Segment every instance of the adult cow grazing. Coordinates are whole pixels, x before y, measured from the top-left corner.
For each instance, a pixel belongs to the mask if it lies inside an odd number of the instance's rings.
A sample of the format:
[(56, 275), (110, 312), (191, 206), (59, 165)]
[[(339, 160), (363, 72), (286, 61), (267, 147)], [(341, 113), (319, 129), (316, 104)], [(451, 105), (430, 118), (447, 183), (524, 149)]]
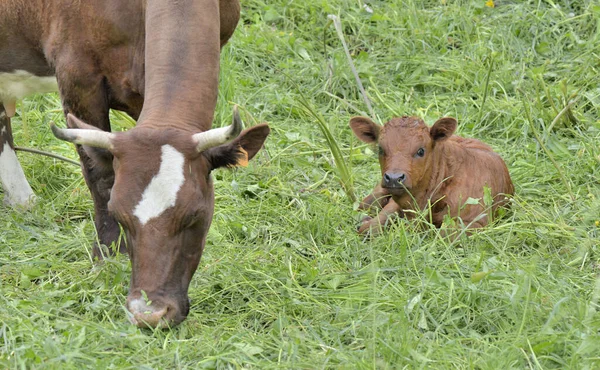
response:
[[(455, 218), (460, 217), (467, 228), (476, 228), (485, 226), (489, 219), (488, 215), (507, 203), (507, 196), (512, 195), (514, 190), (507, 167), (501, 157), (487, 145), (477, 139), (468, 139), (453, 135), (457, 125), (456, 119), (447, 117), (439, 119), (432, 127), (428, 127), (422, 120), (416, 117), (394, 118), (381, 127), (367, 117), (355, 117), (350, 120), (350, 126), (356, 136), (362, 141), (378, 145), (382, 179), (371, 194), (362, 201), (360, 209), (380, 208), (377, 218), (364, 220), (359, 229), (360, 234), (370, 232), (377, 233), (385, 224), (389, 217), (397, 214), (411, 218), (415, 211), (425, 210), (431, 204), (431, 222), (439, 228), (447, 214)], [(483, 202), (485, 186), (490, 189), (493, 203), (490, 210)], [(478, 202), (467, 202), (469, 198), (481, 200)]]
[[(233, 33), (239, 19), (239, 0), (128, 0), (83, 1), (77, 0), (3, 0), (0, 4), (0, 97), (2, 101), (0, 170), (4, 173), (20, 168), (12, 150), (9, 118), (14, 112), (14, 100), (39, 88), (48, 88), (48, 80), (56, 77), (69, 129), (52, 128), (57, 137), (76, 143), (84, 175), (94, 200), (96, 229), (101, 243), (108, 246), (119, 239), (118, 221), (124, 228), (132, 267), (131, 282), (127, 302), (132, 322), (139, 326), (162, 327), (175, 325), (183, 321), (189, 312), (188, 287), (199, 262), (213, 214), (214, 198), (210, 171), (219, 167), (244, 164), (259, 151), (269, 132), (268, 125), (259, 125), (241, 132), (239, 118), (234, 111), (234, 123), (227, 128), (211, 129), (217, 95), (220, 49)], [(110, 133), (109, 108), (123, 110), (139, 121), (137, 126), (126, 132)], [(24, 177), (15, 178), (10, 176), (1, 178), (11, 202), (27, 204), (30, 190), (14, 196), (26, 183)]]

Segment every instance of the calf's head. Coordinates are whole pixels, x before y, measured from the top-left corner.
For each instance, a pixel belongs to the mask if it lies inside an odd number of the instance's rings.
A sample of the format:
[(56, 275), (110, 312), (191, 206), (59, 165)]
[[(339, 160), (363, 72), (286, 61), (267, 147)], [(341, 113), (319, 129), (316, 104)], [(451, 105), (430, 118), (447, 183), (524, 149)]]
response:
[(235, 109), (233, 124), (227, 127), (194, 134), (189, 132), (170, 128), (157, 129), (138, 126), (126, 132), (109, 133), (93, 128), (69, 114), (67, 119), (70, 129), (51, 128), (58, 138), (82, 145), (88, 154), (98, 162), (108, 159), (115, 172), (115, 182), (110, 195), (108, 210), (122, 226), (126, 235), (132, 270), (130, 289), (127, 300), (127, 307), (131, 314), (131, 321), (138, 326), (163, 327), (176, 325), (185, 319), (189, 311), (188, 286), (200, 260), (213, 214), (214, 202), (213, 186), (210, 174), (213, 169), (246, 164), (260, 149), (269, 132), (269, 126), (263, 124), (241, 131), (241, 122)]
[(410, 117), (393, 118), (382, 127), (366, 117), (353, 117), (350, 121), (350, 126), (356, 136), (362, 141), (367, 143), (378, 144), (379, 159), (382, 175), (381, 186), (389, 191), (393, 195), (399, 196), (414, 189), (420, 189), (425, 186), (433, 165), (434, 155), (437, 145), (451, 136), (456, 129), (457, 123), (455, 119), (446, 117), (440, 119), (430, 128), (420, 118)]

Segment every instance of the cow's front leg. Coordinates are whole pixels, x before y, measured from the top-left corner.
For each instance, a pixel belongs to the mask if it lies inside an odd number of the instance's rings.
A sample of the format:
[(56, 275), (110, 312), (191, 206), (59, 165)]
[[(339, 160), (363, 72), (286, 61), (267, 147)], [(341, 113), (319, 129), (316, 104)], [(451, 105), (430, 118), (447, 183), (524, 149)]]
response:
[(14, 150), (14, 146), (10, 118), (15, 114), (15, 109), (14, 102), (10, 103), (0, 103), (0, 181), (5, 192), (4, 203), (12, 207), (17, 208), (28, 209), (34, 204), (35, 196), (25, 176)]
[(107, 205), (110, 198), (110, 194), (114, 181), (114, 171), (112, 166), (100, 165), (88, 154), (83, 146), (77, 144), (77, 151), (80, 157), (82, 172), (93, 199), (95, 217), (94, 221), (99, 242), (94, 244), (93, 253), (94, 257), (101, 259), (108, 252), (109, 255), (115, 254), (111, 248), (105, 249), (115, 243), (121, 253), (126, 254), (127, 252), (124, 240), (119, 239), (120, 231), (119, 226), (115, 219), (109, 214)]
[[(107, 205), (110, 198), (110, 193), (115, 179), (114, 170), (112, 166), (112, 154), (108, 151), (77, 145), (77, 151), (80, 157), (81, 169), (94, 203), (95, 225), (99, 241), (95, 245), (93, 251), (94, 257), (101, 259), (106, 254), (103, 250), (103, 246), (108, 247), (115, 243), (121, 253), (126, 253), (125, 243), (120, 238), (120, 228), (115, 219), (109, 214)], [(57, 68), (61, 95), (65, 116), (70, 113), (89, 124), (105, 131), (110, 131), (108, 96), (102, 77), (91, 74), (84, 75), (85, 70), (82, 68), (78, 71), (81, 75), (74, 76), (70, 74), (61, 75), (60, 68)], [(108, 253), (114, 254), (109, 247)], [(69, 126), (74, 127), (72, 121)]]
[(358, 210), (380, 210), (384, 208), (390, 202), (391, 196), (388, 191), (382, 187), (379, 182), (377, 185), (369, 195), (362, 200), (359, 206)]
[(390, 199), (386, 205), (381, 210), (376, 217), (372, 218), (369, 217), (363, 220), (358, 230), (358, 234), (365, 234), (370, 233), (370, 235), (378, 235), (383, 229), (390, 218), (395, 216), (401, 213), (402, 209), (394, 200)]

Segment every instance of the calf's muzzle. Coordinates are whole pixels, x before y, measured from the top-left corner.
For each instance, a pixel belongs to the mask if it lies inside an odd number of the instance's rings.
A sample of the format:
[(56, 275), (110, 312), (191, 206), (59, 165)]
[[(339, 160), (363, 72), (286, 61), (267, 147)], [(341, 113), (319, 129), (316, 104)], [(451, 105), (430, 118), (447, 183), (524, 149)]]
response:
[(390, 189), (405, 189), (404, 183), (406, 179), (406, 174), (402, 172), (386, 172), (383, 177), (382, 183), (382, 187)]

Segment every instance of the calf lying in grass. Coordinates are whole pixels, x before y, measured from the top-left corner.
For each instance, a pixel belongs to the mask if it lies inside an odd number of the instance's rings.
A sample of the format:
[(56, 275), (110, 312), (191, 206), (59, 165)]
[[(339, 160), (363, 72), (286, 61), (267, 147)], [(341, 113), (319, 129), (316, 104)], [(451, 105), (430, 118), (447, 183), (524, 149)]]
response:
[[(382, 182), (375, 187), (374, 191), (361, 202), (360, 209), (381, 209), (377, 217), (364, 219), (359, 229), (360, 234), (369, 232), (376, 233), (383, 227), (390, 216), (397, 214), (410, 218), (418, 211), (430, 208), (430, 221), (439, 228), (447, 215), (455, 219), (460, 218), (467, 228), (477, 228), (485, 226), (488, 222), (488, 215), (507, 203), (507, 195), (513, 195), (514, 189), (507, 168), (501, 157), (485, 144), (477, 140), (453, 136), (457, 123), (454, 118), (441, 118), (430, 128), (421, 119), (414, 117), (393, 118), (382, 127), (365, 117), (355, 117), (350, 120), (350, 126), (357, 137), (362, 141), (368, 143), (377, 143), (379, 147), (379, 159), (382, 175)], [(489, 204), (483, 201), (485, 188), (489, 189)]]

